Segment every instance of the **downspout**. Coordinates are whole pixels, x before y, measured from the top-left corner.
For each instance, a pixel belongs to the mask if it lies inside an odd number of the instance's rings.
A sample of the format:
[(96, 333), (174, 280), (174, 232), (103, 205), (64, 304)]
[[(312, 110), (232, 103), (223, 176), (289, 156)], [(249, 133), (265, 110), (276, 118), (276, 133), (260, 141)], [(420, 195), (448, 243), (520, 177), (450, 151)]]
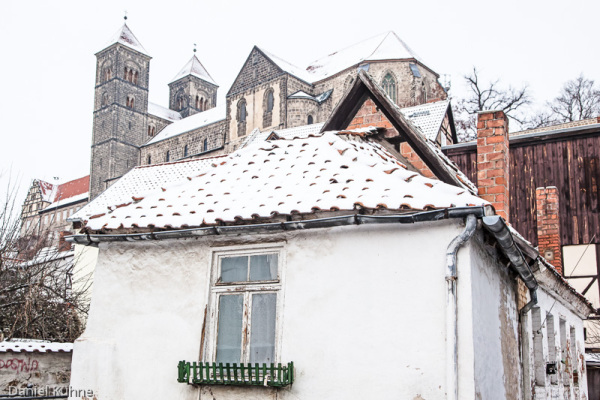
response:
[(465, 228), (461, 234), (454, 238), (448, 247), (446, 255), (446, 273), (447, 293), (446, 300), (447, 304), (446, 311), (446, 332), (447, 336), (446, 343), (446, 400), (458, 400), (458, 394), (457, 333), (457, 295), (456, 291), (457, 269), (456, 265), (457, 259), (457, 253), (460, 247), (468, 241), (474, 235), (477, 224), (477, 218), (472, 213), (466, 217), (466, 224)]

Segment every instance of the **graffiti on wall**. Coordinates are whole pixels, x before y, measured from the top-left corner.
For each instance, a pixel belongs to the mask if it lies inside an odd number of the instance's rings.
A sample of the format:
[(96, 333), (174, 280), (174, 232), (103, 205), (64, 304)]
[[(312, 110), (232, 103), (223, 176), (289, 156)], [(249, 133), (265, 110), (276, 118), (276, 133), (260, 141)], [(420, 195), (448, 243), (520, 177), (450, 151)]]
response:
[(23, 372), (28, 372), (37, 371), (39, 367), (39, 361), (34, 359), (29, 358), (25, 359), (13, 358), (14, 359), (0, 360), (0, 371), (4, 370), (8, 370), (18, 372), (16, 373)]

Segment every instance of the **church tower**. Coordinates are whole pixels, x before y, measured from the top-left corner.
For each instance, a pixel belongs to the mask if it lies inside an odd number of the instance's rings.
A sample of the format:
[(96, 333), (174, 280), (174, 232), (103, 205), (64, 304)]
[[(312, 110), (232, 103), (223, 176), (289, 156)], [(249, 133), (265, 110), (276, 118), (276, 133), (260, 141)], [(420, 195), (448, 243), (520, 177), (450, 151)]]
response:
[(169, 84), (170, 91), (169, 102), (169, 108), (179, 112), (184, 119), (189, 116), (212, 108), (216, 106), (218, 86), (198, 59), (195, 54)]
[(94, 198), (130, 169), (139, 164), (140, 146), (146, 142), (149, 77), (149, 66), (151, 58), (125, 23), (110, 42), (108, 46), (96, 54), (97, 59), (93, 127), (90, 181), (90, 200)]

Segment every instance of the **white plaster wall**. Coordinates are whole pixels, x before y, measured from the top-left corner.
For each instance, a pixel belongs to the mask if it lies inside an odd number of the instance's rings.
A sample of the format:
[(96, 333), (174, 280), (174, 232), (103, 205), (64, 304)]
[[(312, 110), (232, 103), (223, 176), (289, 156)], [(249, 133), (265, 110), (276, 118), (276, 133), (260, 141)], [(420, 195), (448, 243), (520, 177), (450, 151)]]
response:
[[(74, 244), (73, 271), (72, 283), (74, 291), (82, 294), (81, 297), (81, 301), (89, 303), (92, 295), (93, 279), (94, 271), (96, 266), (98, 255), (98, 251), (97, 247)], [(84, 322), (87, 318), (87, 315), (80, 314), (80, 316)]]
[[(199, 361), (204, 311), (209, 301), (211, 248), (258, 244), (265, 241), (283, 244), (285, 259), (282, 268), (281, 312), (278, 329), (280, 338), (278, 350), (280, 362), (295, 361), (296, 381), (292, 387), (277, 391), (261, 388), (253, 390), (205, 387), (199, 398), (222, 399), (246, 398), (315, 399), (445, 399), (445, 307), (446, 301), (445, 254), (448, 243), (463, 229), (457, 220), (409, 225), (372, 225), (310, 230), (302, 232), (246, 237), (215, 237), (157, 242), (102, 244), (95, 277), (94, 297), (86, 331), (75, 345), (71, 385), (78, 389), (92, 389), (98, 398), (198, 399), (200, 389), (176, 382), (178, 360)], [(482, 349), (473, 347), (471, 308), (478, 308), (470, 293), (481, 273), (471, 271), (470, 260), (477, 257), (466, 247), (459, 252), (459, 360), (461, 398), (473, 398), (474, 354)], [(207, 335), (206, 347), (215, 339)], [(488, 279), (492, 288), (495, 281)]]
[[(500, 264), (486, 252), (482, 243), (482, 233), (480, 230), (469, 244), (469, 256), (462, 257), (459, 272), (459, 279), (464, 285), (469, 284), (469, 288), (463, 286), (459, 292), (459, 320), (465, 327), (464, 335), (470, 335), (472, 342), (459, 342), (461, 357), (472, 351), (474, 368), (473, 377), (468, 376), (460, 371), (463, 394), (470, 393), (468, 398), (485, 399), (522, 399), (521, 392), (517, 307), (516, 302), (516, 282), (514, 273), (510, 273), (506, 267)], [(470, 307), (471, 315), (464, 315)], [(465, 349), (469, 344), (472, 349)], [(467, 279), (471, 282), (463, 282)]]
[[(533, 343), (532, 318), (529, 318), (527, 329), (530, 338), (529, 355), (528, 360), (531, 364), (531, 373), (527, 380), (531, 385), (534, 392), (533, 399), (587, 399), (587, 377), (583, 355), (585, 350), (583, 331), (583, 321), (566, 305), (561, 301), (550, 291), (540, 288), (538, 292), (538, 306), (541, 313), (542, 322), (547, 321), (546, 314), (551, 313), (554, 318), (555, 344), (557, 355), (560, 360), (556, 383), (551, 383), (551, 375), (546, 375), (546, 379), (543, 385), (535, 381), (534, 374), (534, 363), (540, 359), (539, 353), (534, 356)], [(577, 369), (579, 375), (578, 384), (573, 384), (572, 373), (565, 368), (564, 359), (561, 354), (560, 318), (566, 321), (567, 342), (569, 362), (573, 369)], [(543, 322), (541, 331), (543, 348), (542, 361), (544, 365), (549, 361), (548, 336), (548, 324)], [(576, 356), (574, 361), (570, 351), (573, 345), (570, 335), (570, 327), (575, 328), (576, 338), (575, 342)], [(565, 374), (569, 385), (564, 384)]]

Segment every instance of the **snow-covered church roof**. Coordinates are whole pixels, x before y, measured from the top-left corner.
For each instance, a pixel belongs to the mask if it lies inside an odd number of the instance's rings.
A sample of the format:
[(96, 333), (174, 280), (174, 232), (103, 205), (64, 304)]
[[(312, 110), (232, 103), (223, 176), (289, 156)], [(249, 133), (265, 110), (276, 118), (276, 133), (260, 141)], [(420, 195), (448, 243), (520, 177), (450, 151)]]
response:
[(119, 43), (134, 50), (147, 56), (150, 56), (126, 24), (123, 25), (115, 34), (108, 43), (108, 44), (102, 48), (104, 49), (116, 43)]
[(217, 85), (216, 83), (202, 64), (196, 56), (195, 54), (188, 62), (171, 81), (171, 83), (176, 81), (184, 77), (189, 75), (197, 77), (207, 82)]
[(315, 82), (320, 81), (359, 63), (369, 61), (385, 60), (408, 59), (422, 60), (419, 56), (403, 41), (392, 31), (389, 31), (366, 40), (331, 54), (315, 61), (310, 64), (307, 69), (311, 77), (311, 82)]

